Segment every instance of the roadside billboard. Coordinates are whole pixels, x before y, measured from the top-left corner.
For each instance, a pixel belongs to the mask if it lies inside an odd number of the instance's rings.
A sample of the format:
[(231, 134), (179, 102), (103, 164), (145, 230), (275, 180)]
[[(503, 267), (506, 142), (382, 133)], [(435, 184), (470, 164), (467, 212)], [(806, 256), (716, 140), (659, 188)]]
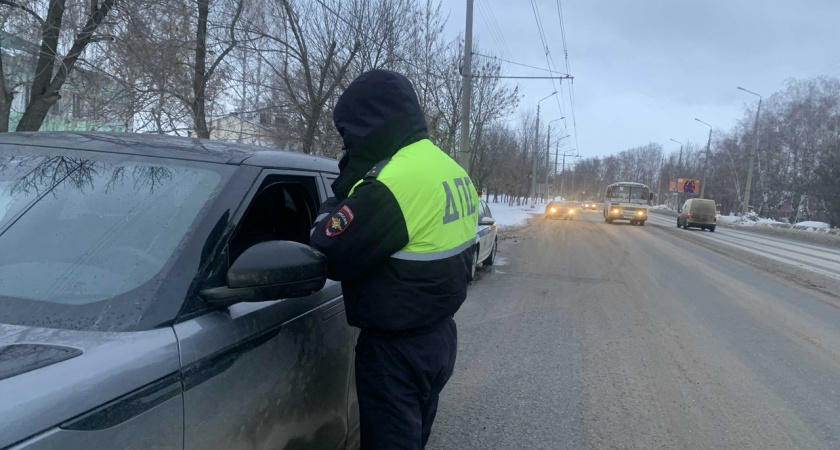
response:
[(700, 180), (691, 178), (671, 178), (669, 189), (671, 193), (680, 193), (699, 194), (700, 190)]

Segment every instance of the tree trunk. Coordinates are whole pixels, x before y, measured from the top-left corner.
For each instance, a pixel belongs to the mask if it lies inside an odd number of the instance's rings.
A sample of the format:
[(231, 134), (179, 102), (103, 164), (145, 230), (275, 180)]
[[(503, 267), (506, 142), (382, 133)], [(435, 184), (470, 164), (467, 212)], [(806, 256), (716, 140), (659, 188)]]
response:
[(93, 10), (81, 32), (75, 38), (73, 44), (54, 75), (56, 52), (64, 11), (64, 0), (51, 0), (47, 18), (43, 25), (42, 42), (39, 58), (31, 91), (30, 100), (22, 117), (16, 128), (17, 131), (38, 131), (47, 115), (48, 110), (60, 97), (60, 90), (81, 54), (93, 38), (93, 34), (113, 6), (115, 0), (106, 0), (97, 8)]
[(12, 102), (14, 98), (14, 92), (10, 90), (7, 90), (3, 68), (2, 57), (0, 57), (0, 133), (4, 132), (8, 132), (9, 127), (10, 111)]
[(196, 37), (195, 61), (193, 87), (194, 98), (191, 107), (194, 120), (194, 126), (197, 137), (206, 139), (210, 137), (210, 133), (207, 126), (205, 105), (206, 77), (206, 55), (207, 25), (209, 13), (209, 0), (197, 0), (198, 14), (197, 32)]

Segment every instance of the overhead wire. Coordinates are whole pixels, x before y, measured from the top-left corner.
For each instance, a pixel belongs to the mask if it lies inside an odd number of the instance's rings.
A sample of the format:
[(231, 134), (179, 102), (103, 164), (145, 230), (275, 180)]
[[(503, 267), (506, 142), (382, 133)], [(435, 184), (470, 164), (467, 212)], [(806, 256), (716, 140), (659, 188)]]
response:
[[(564, 19), (563, 18), (561, 0), (556, 0), (558, 14), (558, 18), (560, 25), (561, 37), (563, 46), (566, 69), (567, 73), (571, 73), (565, 29)], [(574, 93), (574, 79), (571, 79), (569, 85), (569, 95), (575, 141), (576, 148), (579, 149), (578, 136), (576, 126), (576, 115)]]
[[(534, 13), (535, 19), (548, 66), (550, 72), (557, 73), (556, 66), (552, 70), (552, 60), (543, 24), (542, 25), (541, 15), (537, 4), (535, 0), (531, 0), (531, 6)], [(559, 86), (561, 86), (559, 90), (561, 95), (554, 98), (561, 113), (565, 118), (565, 110), (560, 99), (562, 97), (562, 79)], [(555, 91), (559, 91), (553, 77), (552, 80), (552, 86)]]
[(496, 30), (498, 35), (501, 39), (505, 54), (505, 56), (509, 59), (512, 57), (512, 53), (505, 37), (501, 27), (500, 27), (493, 11), (493, 9), (488, 0), (479, 0), (480, 2), (484, 2), (486, 8), (493, 25), (492, 25)]
[(475, 52), (472, 52), (472, 55), (487, 58), (498, 60), (510, 64), (525, 67), (550, 73), (555, 74), (559, 73), (561, 75), (567, 76), (570, 74), (564, 73), (560, 73), (554, 70), (544, 68), (540, 67), (517, 62), (498, 57), (498, 56), (487, 55)]
[(506, 53), (501, 39), (498, 34), (496, 30), (492, 25), (492, 23), (485, 8), (481, 2), (477, 2), (479, 13), (482, 19), (486, 26), (486, 28), (499, 53)]

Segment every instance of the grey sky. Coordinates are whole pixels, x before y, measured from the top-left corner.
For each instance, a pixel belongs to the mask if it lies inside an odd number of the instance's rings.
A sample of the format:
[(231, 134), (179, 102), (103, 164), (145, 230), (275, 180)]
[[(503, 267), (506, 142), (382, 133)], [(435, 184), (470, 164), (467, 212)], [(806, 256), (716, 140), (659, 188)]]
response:
[[(659, 142), (669, 151), (679, 147), (668, 138), (705, 144), (708, 128), (693, 120), (696, 116), (720, 129), (729, 129), (740, 116), (746, 104), (754, 105), (758, 98), (735, 89), (738, 85), (767, 96), (783, 88), (786, 78), (805, 78), (819, 74), (840, 76), (840, 25), (840, 0), (769, 0), (561, 0), (574, 85), (578, 148), (582, 156), (606, 155), (650, 142)], [(510, 50), (509, 60), (543, 67), (547, 66), (530, 0), (475, 0), (474, 35), (484, 50), (503, 57), (484, 17), (491, 11)], [(565, 67), (556, 0), (537, 0), (550, 51), (559, 70)], [(524, 96), (520, 108), (534, 108), (538, 100), (554, 91), (550, 80), (520, 81)], [(452, 39), (464, 31), (466, 0), (443, 0), (443, 9), (450, 13), (447, 31)], [(551, 99), (541, 102), (543, 121), (562, 117), (557, 101)], [(540, 75), (540, 71), (507, 65), (507, 75)], [(568, 93), (565, 100), (568, 129), (573, 133)]]

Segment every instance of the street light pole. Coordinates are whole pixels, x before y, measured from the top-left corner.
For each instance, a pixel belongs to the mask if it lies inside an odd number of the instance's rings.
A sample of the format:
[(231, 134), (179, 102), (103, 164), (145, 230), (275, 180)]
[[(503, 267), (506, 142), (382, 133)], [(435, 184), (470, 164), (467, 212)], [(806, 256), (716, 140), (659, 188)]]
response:
[(763, 97), (761, 95), (738, 86), (737, 89), (750, 93), (759, 97), (759, 101), (756, 116), (754, 130), (755, 137), (754, 140), (754, 145), (749, 155), (749, 159), (745, 193), (741, 212), (743, 216), (749, 215), (749, 205), (753, 172), (755, 154), (757, 153), (759, 144), (759, 116)]
[(469, 173), (471, 157), (469, 136), (471, 97), (471, 84), (472, 80), (471, 73), (472, 44), (473, 6), (474, 0), (467, 0), (465, 44), (464, 51), (464, 58), (462, 72), (463, 84), (461, 114), (461, 131), (459, 151), (457, 160), (465, 171)]
[(549, 179), (550, 151), (551, 129), (551, 124), (556, 121), (565, 119), (565, 116), (558, 119), (555, 119), (549, 122), (548, 127), (547, 139), (546, 156), (546, 165), (545, 184), (546, 194), (545, 196), (547, 200), (549, 191), (548, 187), (549, 185)]
[[(679, 175), (675, 174), (671, 177), (673, 178), (675, 183), (675, 206), (674, 204), (675, 209), (679, 209), (679, 196), (677, 179)], [(680, 170), (682, 162), (683, 143), (672, 138), (669, 140), (680, 144), (680, 149), (677, 170)], [(669, 187), (670, 189), (670, 182)]]
[(705, 198), (704, 194), (706, 185), (706, 176), (708, 164), (709, 155), (710, 151), (710, 144), (712, 132), (713, 127), (709, 124), (695, 117), (695, 120), (709, 126), (710, 130), (707, 145), (706, 154), (703, 167), (702, 174), (701, 183), (700, 198)]
[(557, 90), (537, 102), (537, 111), (535, 133), (535, 137), (533, 163), (531, 177), (531, 200), (532, 198), (531, 208), (535, 208), (536, 202), (536, 182), (537, 160), (537, 156), (539, 148), (539, 127), (540, 105), (541, 102), (557, 93)]

